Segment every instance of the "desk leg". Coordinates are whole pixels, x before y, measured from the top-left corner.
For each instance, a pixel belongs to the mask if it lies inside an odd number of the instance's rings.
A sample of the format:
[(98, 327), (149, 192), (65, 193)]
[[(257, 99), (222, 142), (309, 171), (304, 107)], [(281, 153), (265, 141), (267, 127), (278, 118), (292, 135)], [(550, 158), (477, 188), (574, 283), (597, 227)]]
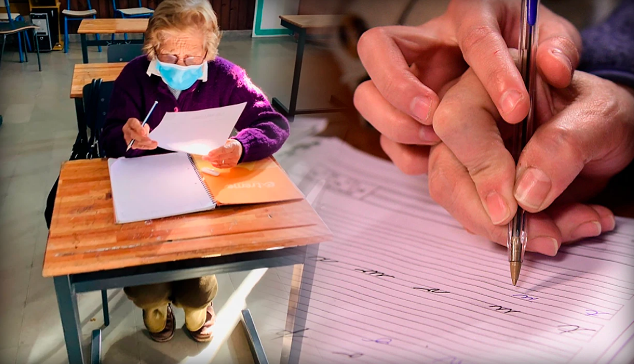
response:
[(280, 101), (276, 98), (273, 99), (273, 106), (275, 107), (286, 116), (294, 117), (297, 110), (297, 103), (300, 80), (301, 70), (303, 61), (303, 57), (306, 39), (306, 29), (302, 29), (298, 31), (298, 40), (292, 85), (289, 108), (287, 110)]
[(280, 363), (285, 364), (296, 364), (300, 362), (300, 356), (304, 331), (309, 330), (306, 326), (306, 322), (316, 263), (314, 259), (318, 254), (319, 246), (317, 243), (306, 247), (304, 259), (304, 263), (294, 265), (286, 324), (285, 330), (287, 334), (283, 337), (283, 345)]
[(54, 278), (54, 282), (64, 335), (69, 364), (84, 364), (81, 343), (81, 329), (76, 294), (70, 280), (70, 276), (59, 276)]
[(247, 308), (242, 311), (242, 323), (244, 327), (247, 334), (249, 343), (250, 349), (252, 353), (255, 364), (268, 364), (268, 360), (262, 344), (260, 340), (259, 336), (252, 317), (250, 312)]
[(88, 56), (87, 43), (87, 39), (86, 34), (80, 34), (82, 51), (83, 63), (89, 63)]

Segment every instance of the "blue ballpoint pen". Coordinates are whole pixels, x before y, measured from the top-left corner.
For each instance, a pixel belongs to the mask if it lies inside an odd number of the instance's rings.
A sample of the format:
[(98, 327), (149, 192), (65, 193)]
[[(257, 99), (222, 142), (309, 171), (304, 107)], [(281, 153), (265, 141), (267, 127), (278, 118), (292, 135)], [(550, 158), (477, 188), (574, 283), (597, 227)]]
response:
[[(146, 116), (141, 125), (142, 129), (144, 127), (148, 120), (154, 109), (158, 103), (158, 101), (155, 101), (153, 105)], [(126, 151), (127, 152), (131, 148), (135, 141), (133, 138), (128, 145)]]
[[(530, 98), (530, 107), (528, 115), (515, 129), (513, 144), (511, 146), (511, 153), (517, 163), (523, 149), (533, 133), (533, 124), (536, 105), (536, 85), (535, 58), (537, 46), (537, 21), (540, 0), (522, 0), (522, 6), (521, 10), (522, 18), (519, 44), (520, 66), (520, 71)], [(513, 285), (517, 284), (523, 260), (527, 242), (527, 212), (519, 206), (514, 219), (509, 223), (507, 244), (511, 275)]]

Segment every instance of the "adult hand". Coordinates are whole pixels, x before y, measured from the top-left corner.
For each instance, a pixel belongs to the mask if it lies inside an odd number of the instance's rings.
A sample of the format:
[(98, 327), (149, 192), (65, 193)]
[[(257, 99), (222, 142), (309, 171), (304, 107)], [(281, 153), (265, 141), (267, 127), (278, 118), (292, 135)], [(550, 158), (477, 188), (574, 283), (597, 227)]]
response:
[[(445, 14), (418, 27), (392, 26), (371, 29), (362, 36), (358, 45), (359, 55), (372, 80), (358, 86), (353, 100), (359, 112), (383, 134), (381, 140), (382, 147), (399, 168), (410, 174), (426, 173), (427, 168), (429, 146), (440, 142), (431, 127), (433, 116), (443, 91), (470, 66), (483, 84), (503, 119), (510, 123), (520, 122), (528, 113), (530, 103), (528, 93), (508, 48), (517, 48), (520, 28), (520, 3), (512, 0), (452, 0)], [(559, 88), (568, 86), (579, 60), (581, 40), (578, 32), (569, 22), (542, 6), (540, 12), (539, 45), (536, 59), (539, 70), (549, 84)]]
[(154, 150), (159, 146), (157, 142), (149, 138), (150, 127), (146, 124), (142, 128), (141, 123), (138, 119), (134, 118), (129, 118), (125, 125), (124, 125), (122, 129), (126, 145), (130, 145), (129, 144), (131, 140), (136, 140), (130, 149)]
[(238, 141), (234, 139), (228, 139), (223, 146), (213, 150), (207, 155), (202, 158), (210, 162), (211, 162), (214, 167), (219, 168), (231, 168), (236, 166), (241, 157), (243, 150), (242, 144)]
[(561, 243), (597, 235), (614, 228), (614, 216), (607, 208), (581, 203), (600, 191), (614, 175), (627, 166), (634, 158), (634, 92), (630, 89), (592, 75), (577, 71), (569, 87), (560, 90), (539, 82), (537, 101), (536, 120), (537, 129), (520, 156), (517, 167), (504, 142), (509, 125), (503, 122), (486, 89), (472, 70), (468, 70), (444, 96), (434, 117), (434, 129), (444, 142), (432, 148), (429, 163), (429, 183), (431, 196), (450, 212), (468, 230), (502, 244), (506, 244), (507, 224), (513, 217), (518, 204), (526, 210), (537, 214), (529, 216), (528, 249), (549, 255), (555, 255)]

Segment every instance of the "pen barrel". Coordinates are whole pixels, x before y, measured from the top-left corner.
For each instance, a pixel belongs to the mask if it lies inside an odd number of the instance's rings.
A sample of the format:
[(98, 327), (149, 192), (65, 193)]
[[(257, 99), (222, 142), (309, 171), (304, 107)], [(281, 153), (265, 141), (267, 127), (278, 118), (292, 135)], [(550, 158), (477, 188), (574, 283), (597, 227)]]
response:
[(518, 211), (513, 219), (509, 224), (507, 246), (509, 262), (523, 262), (524, 254), (527, 241), (527, 235), (526, 231), (527, 223), (527, 212), (520, 207), (518, 207)]
[[(529, 21), (528, 0), (522, 0), (522, 28), (520, 32), (520, 36), (518, 48), (519, 54), (519, 69), (525, 84), (526, 89), (529, 94), (530, 105), (529, 112), (526, 118), (519, 124), (515, 128), (513, 140), (514, 142), (511, 146), (511, 153), (516, 163), (524, 147), (533, 134), (534, 122), (537, 78), (535, 56), (537, 52), (538, 37), (537, 24), (537, 11), (534, 15), (534, 26)], [(534, 5), (539, 7), (540, 1), (533, 1)]]

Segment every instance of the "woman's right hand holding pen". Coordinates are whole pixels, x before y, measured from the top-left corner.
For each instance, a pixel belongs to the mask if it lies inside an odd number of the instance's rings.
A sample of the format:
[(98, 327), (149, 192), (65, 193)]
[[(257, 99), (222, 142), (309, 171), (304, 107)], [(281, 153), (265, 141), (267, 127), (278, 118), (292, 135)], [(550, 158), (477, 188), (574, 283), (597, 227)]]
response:
[(125, 124), (122, 129), (126, 145), (128, 145), (133, 140), (135, 141), (130, 149), (152, 150), (158, 148), (158, 143), (149, 137), (150, 126), (146, 124), (142, 128), (141, 123), (138, 119), (134, 118), (129, 118)]

